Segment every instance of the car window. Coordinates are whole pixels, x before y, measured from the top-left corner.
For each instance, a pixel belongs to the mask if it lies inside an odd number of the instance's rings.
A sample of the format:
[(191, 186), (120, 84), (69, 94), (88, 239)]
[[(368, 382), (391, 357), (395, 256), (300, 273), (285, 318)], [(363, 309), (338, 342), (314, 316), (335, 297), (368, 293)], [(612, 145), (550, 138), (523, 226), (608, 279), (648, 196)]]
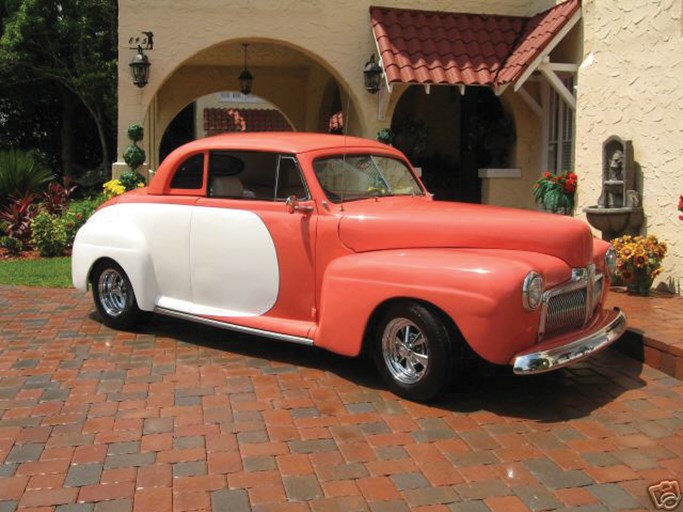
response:
[(209, 164), (209, 184), (208, 195), (212, 197), (219, 197), (237, 199), (251, 199), (272, 201), (285, 199), (291, 195), (295, 195), (301, 199), (307, 197), (307, 192), (302, 180), (300, 170), (294, 157), (265, 152), (229, 151), (215, 151), (210, 153)]
[(171, 189), (203, 189), (204, 154), (197, 154), (188, 158), (181, 163), (177, 169), (173, 177), (170, 185)]
[(285, 200), (291, 196), (295, 196), (299, 199), (308, 199), (308, 193), (306, 188), (296, 159), (290, 156), (280, 156), (277, 190), (276, 200)]
[(333, 202), (362, 199), (370, 197), (398, 195), (423, 195), (424, 191), (406, 164), (400, 160), (383, 156), (366, 154), (368, 155), (342, 155), (318, 159), (313, 164), (316, 176), (329, 199)]

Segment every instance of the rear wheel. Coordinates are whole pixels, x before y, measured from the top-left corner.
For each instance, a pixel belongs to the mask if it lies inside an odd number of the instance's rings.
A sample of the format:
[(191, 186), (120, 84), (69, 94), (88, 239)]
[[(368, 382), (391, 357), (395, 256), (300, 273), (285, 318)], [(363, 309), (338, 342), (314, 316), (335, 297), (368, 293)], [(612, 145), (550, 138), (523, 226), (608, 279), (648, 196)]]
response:
[(92, 273), (91, 283), (93, 296), (96, 307), (106, 326), (123, 330), (132, 328), (140, 319), (142, 313), (137, 304), (133, 288), (127, 275), (117, 263), (109, 260), (105, 260), (97, 264)]
[(379, 372), (391, 390), (398, 395), (415, 401), (428, 401), (436, 398), (448, 382), (451, 365), (451, 337), (447, 327), (439, 316), (429, 308), (417, 302), (408, 302), (393, 305), (386, 311), (379, 323), (375, 341), (375, 362)]

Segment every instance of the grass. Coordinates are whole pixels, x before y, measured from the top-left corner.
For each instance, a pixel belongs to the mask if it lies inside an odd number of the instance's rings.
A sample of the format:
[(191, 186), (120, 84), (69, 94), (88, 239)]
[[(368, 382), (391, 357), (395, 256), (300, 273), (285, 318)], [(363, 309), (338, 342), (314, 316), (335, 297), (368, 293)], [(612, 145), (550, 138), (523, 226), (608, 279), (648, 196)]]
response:
[(44, 258), (32, 260), (26, 259), (14, 259), (0, 260), (0, 284), (5, 285), (66, 288), (72, 287), (71, 274), (71, 258), (67, 257), (61, 257), (59, 258)]

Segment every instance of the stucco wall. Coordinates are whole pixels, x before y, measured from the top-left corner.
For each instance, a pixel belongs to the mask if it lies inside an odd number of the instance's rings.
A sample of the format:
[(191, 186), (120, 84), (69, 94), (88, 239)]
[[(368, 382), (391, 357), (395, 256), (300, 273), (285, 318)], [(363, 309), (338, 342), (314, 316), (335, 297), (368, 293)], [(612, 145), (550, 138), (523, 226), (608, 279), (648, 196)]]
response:
[[(315, 129), (320, 125), (319, 106), (330, 76), (338, 83), (344, 105), (352, 108), (350, 133), (370, 137), (391, 122), (391, 115), (404, 87), (395, 86), (384, 121), (377, 118), (379, 95), (370, 95), (363, 88), (362, 66), (375, 49), (368, 8), (370, 4), (404, 8), (487, 13), (530, 16), (555, 4), (559, 0), (376, 0), (203, 0), (188, 2), (177, 0), (119, 1), (120, 31), (119, 100), (119, 138), (117, 156), (128, 143), (125, 133), (128, 124), (145, 120), (147, 152), (159, 142), (166, 124), (187, 102), (208, 92), (235, 88), (235, 77), (240, 68), (240, 61), (196, 75), (198, 64), (192, 60), (203, 51), (230, 42), (238, 52), (241, 42), (269, 42), (303, 56), (309, 61), (306, 68), (267, 69), (254, 87), (262, 87), (266, 79), (272, 80), (269, 95), (256, 92), (282, 109), (298, 129)], [(596, 202), (600, 191), (601, 141), (614, 134), (633, 140), (636, 159), (642, 170), (643, 194), (647, 223), (644, 231), (658, 234), (671, 245), (664, 278), (672, 278), (679, 287), (683, 272), (683, 225), (677, 218), (676, 205), (681, 189), (681, 157), (683, 146), (683, 123), (679, 122), (683, 105), (683, 89), (679, 86), (683, 72), (681, 0), (583, 0), (583, 22), (556, 51), (561, 61), (577, 61), (592, 54), (592, 64), (579, 70), (575, 166), (581, 178), (577, 210)], [(515, 165), (523, 170), (521, 179), (484, 182), (484, 202), (532, 208), (531, 186), (541, 170), (540, 121), (513, 91), (507, 90), (501, 99), (514, 115), (518, 136)], [(134, 53), (128, 46), (128, 39), (143, 30), (155, 31), (155, 49), (148, 53), (152, 63), (150, 83), (140, 90), (131, 83), (128, 64)], [(575, 60), (575, 50), (584, 50)]]
[[(389, 122), (377, 120), (377, 96), (369, 95), (363, 88), (362, 68), (369, 55), (376, 50), (370, 27), (369, 5), (385, 5), (394, 7), (433, 10), (450, 10), (518, 15), (530, 15), (553, 4), (555, 0), (500, 0), (493, 2), (478, 0), (398, 0), (371, 2), (364, 0), (306, 0), (198, 0), (190, 3), (177, 0), (151, 0), (144, 2), (121, 0), (119, 4), (119, 32), (120, 36), (118, 156), (127, 143), (125, 132), (127, 125), (144, 119), (159, 126), (148, 126), (155, 135), (149, 142), (159, 141), (165, 127), (156, 116), (168, 117), (169, 106), (160, 101), (161, 95), (182, 97), (188, 86), (186, 80), (181, 89), (174, 83), (175, 73), (185, 74), (184, 67), (201, 51), (227, 41), (271, 41), (293, 48), (310, 58), (334, 77), (358, 114), (352, 121), (356, 134), (372, 136)], [(149, 85), (139, 90), (131, 82), (128, 64), (134, 53), (129, 47), (128, 38), (140, 35), (141, 29), (154, 31), (155, 50), (148, 52), (152, 65)], [(218, 71), (225, 74), (227, 89), (235, 81), (226, 71)], [(303, 125), (309, 127), (317, 124), (304, 114)], [(269, 100), (281, 107), (272, 97), (263, 96)], [(310, 104), (302, 109), (309, 114)], [(182, 108), (185, 104), (172, 107)]]
[(645, 0), (583, 0), (584, 50), (586, 64), (578, 74), (578, 109), (576, 133), (576, 168), (581, 178), (579, 189), (579, 207), (596, 204), (600, 191), (602, 141), (613, 134), (632, 141), (635, 159), (642, 173), (642, 194), (646, 220), (643, 233), (656, 235), (669, 244), (669, 254), (664, 261), (666, 271), (661, 280), (670, 281), (680, 290), (683, 273), (683, 223), (678, 219), (677, 208), (679, 194), (683, 194), (683, 89), (680, 84), (683, 77), (683, 47), (680, 0), (649, 1)]

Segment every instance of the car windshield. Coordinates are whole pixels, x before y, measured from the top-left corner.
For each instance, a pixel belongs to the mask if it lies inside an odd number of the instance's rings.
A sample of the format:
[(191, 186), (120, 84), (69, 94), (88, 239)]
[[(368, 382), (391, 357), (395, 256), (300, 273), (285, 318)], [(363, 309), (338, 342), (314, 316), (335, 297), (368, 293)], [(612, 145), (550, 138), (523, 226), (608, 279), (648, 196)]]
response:
[(384, 156), (365, 154), (363, 155), (341, 155), (323, 158), (315, 160), (313, 166), (317, 178), (329, 200), (335, 203), (381, 196), (410, 195), (424, 195), (424, 191), (406, 164), (399, 160)]

